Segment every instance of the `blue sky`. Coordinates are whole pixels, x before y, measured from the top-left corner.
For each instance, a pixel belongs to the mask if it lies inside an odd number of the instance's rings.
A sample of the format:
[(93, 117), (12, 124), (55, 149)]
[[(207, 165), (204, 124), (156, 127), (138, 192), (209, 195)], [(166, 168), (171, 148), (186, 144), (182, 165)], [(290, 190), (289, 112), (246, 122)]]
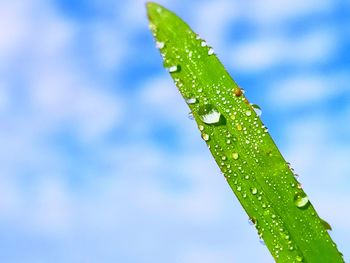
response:
[[(203, 262), (273, 262), (266, 247), (259, 242), (255, 229), (248, 224), (248, 219), (220, 173), (199, 135), (196, 125), (187, 116), (189, 111), (162, 65), (161, 60), (149, 30), (143, 1), (94, 0), (90, 1), (46, 0), (14, 0), (0, 2), (0, 164), (0, 261), (9, 263), (80, 262), (88, 263), (101, 262)], [(262, 118), (283, 154), (300, 176), (300, 181), (320, 215), (334, 227), (331, 234), (347, 261), (350, 260), (350, 206), (350, 87), (350, 1), (331, 0), (167, 1), (159, 1), (180, 15), (212, 46), (237, 83), (245, 89), (249, 100), (260, 105), (263, 111)]]

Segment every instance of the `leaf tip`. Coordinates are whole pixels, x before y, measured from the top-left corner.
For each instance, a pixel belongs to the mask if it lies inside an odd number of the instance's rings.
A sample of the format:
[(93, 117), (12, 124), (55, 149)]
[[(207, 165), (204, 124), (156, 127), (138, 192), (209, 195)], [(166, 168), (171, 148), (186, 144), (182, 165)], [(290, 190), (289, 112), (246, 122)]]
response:
[(155, 22), (161, 18), (162, 16), (163, 18), (163, 14), (167, 13), (167, 11), (169, 12), (166, 8), (159, 4), (154, 2), (147, 2), (146, 4), (147, 14), (150, 21), (154, 21)]
[(165, 8), (160, 5), (154, 2), (147, 2), (146, 5), (147, 13), (149, 18), (151, 18), (158, 13), (159, 13)]

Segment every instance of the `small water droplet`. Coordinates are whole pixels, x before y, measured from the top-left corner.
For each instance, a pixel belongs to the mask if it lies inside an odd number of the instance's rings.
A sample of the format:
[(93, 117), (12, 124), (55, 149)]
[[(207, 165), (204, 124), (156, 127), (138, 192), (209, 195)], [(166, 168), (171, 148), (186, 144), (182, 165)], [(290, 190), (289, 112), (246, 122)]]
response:
[(212, 105), (208, 104), (203, 106), (199, 109), (198, 113), (202, 121), (207, 124), (215, 124), (219, 122), (220, 120), (221, 115), (219, 111), (214, 107)]
[(303, 261), (303, 257), (299, 255), (297, 256), (296, 257), (296, 261), (298, 262), (302, 262)]
[(239, 158), (239, 154), (237, 153), (233, 153), (232, 155), (233, 159), (237, 160)]
[(251, 187), (251, 193), (254, 195), (256, 195), (258, 192), (257, 188), (253, 187), (252, 189)]
[(236, 97), (240, 97), (243, 93), (242, 89), (238, 87), (236, 87), (233, 91), (233, 92)]
[(239, 186), (236, 188), (238, 189), (236, 190), (240, 192), (241, 190), (241, 186)]
[(261, 107), (256, 104), (251, 104), (251, 105), (255, 112), (258, 116), (261, 116), (262, 112)]
[(209, 135), (205, 133), (202, 133), (202, 136), (203, 140), (208, 141), (209, 139)]
[(249, 110), (248, 110), (244, 113), (248, 116), (251, 116), (252, 112)]
[(160, 49), (164, 48), (165, 44), (164, 42), (160, 42), (158, 41), (156, 42), (156, 46), (159, 50)]
[(242, 130), (242, 126), (239, 124), (237, 124), (237, 128), (240, 132)]
[(211, 47), (208, 51), (208, 54), (209, 56), (214, 54), (214, 51)]
[(180, 71), (181, 67), (179, 65), (176, 65), (169, 67), (168, 70), (171, 74), (172, 73)]
[(203, 131), (204, 130), (204, 126), (202, 125), (200, 125), (198, 126), (200, 131)]
[(326, 221), (321, 218), (320, 219), (322, 224), (326, 230), (332, 230), (332, 228), (330, 224)]
[(299, 194), (296, 194), (294, 198), (294, 202), (295, 204), (298, 208), (302, 208), (306, 206), (309, 202), (309, 200), (307, 196), (303, 193)]
[(195, 104), (197, 101), (197, 99), (193, 97), (189, 97), (191, 98), (187, 98), (186, 101), (187, 104)]
[(222, 156), (221, 158), (222, 160), (226, 160), (228, 158), (226, 156)]
[(256, 222), (256, 218), (253, 217), (248, 219), (248, 223), (251, 225), (256, 225), (257, 221)]
[(202, 40), (201, 45), (203, 47), (207, 46), (207, 44), (204, 40), (203, 42)]

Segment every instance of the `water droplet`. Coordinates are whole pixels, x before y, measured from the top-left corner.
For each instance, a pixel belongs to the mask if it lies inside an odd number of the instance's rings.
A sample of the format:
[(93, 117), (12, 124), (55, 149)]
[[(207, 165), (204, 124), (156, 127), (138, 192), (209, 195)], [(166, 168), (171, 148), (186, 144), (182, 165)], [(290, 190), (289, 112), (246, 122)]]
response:
[(214, 54), (214, 51), (211, 47), (208, 51), (208, 55), (210, 56), (210, 55)]
[(298, 208), (302, 208), (306, 206), (309, 202), (309, 200), (307, 196), (303, 193), (299, 194), (296, 194), (294, 198), (294, 202), (295, 204)]
[(237, 124), (237, 128), (240, 132), (242, 130), (242, 126), (239, 124)]
[(205, 133), (202, 133), (202, 137), (204, 141), (208, 141), (209, 139), (209, 135)]
[(236, 188), (238, 189), (236, 190), (240, 192), (241, 190), (241, 186), (239, 186)]
[(249, 110), (248, 110), (244, 113), (248, 116), (251, 116), (252, 112)]
[(258, 192), (257, 188), (253, 187), (255, 188), (251, 188), (251, 193), (254, 195), (256, 195)]
[(326, 221), (321, 218), (320, 219), (322, 224), (326, 230), (332, 230), (332, 228), (330, 224)]
[(168, 70), (171, 74), (172, 73), (180, 71), (181, 67), (179, 65), (176, 65), (169, 67)]
[(236, 97), (240, 97), (243, 93), (242, 89), (238, 87), (236, 87), (233, 91), (233, 92)]
[(215, 124), (219, 122), (220, 120), (221, 115), (219, 111), (214, 107), (212, 105), (208, 104), (203, 106), (199, 109), (198, 113), (202, 121), (207, 124)]
[(204, 130), (204, 126), (202, 125), (200, 125), (198, 126), (200, 131), (203, 131)]
[(158, 41), (156, 42), (156, 46), (159, 50), (160, 49), (164, 48), (165, 44), (164, 42), (160, 42)]
[(251, 104), (251, 105), (255, 112), (258, 116), (261, 116), (262, 112), (261, 107), (256, 104)]
[(239, 154), (237, 153), (233, 153), (232, 155), (233, 159), (237, 160), (239, 158)]
[(189, 97), (191, 98), (186, 98), (186, 103), (189, 104), (193, 104), (197, 102), (197, 99), (193, 97)]
[(296, 261), (298, 262), (302, 262), (303, 261), (303, 257), (299, 255), (297, 256), (296, 257)]
[(203, 42), (202, 40), (201, 45), (203, 47), (207, 46), (207, 44), (204, 40)]
[(256, 225), (257, 221), (256, 222), (256, 218), (253, 217), (248, 219), (248, 223), (251, 225)]
[(221, 158), (222, 160), (226, 160), (228, 158), (226, 156), (222, 156)]

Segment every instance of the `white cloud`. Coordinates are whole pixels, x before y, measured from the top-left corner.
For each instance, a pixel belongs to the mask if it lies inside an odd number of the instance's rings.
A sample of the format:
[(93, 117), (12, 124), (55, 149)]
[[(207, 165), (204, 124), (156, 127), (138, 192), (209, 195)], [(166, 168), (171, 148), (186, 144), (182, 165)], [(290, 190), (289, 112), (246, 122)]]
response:
[(288, 20), (302, 17), (302, 16), (319, 13), (325, 13), (332, 9), (334, 2), (330, 0), (311, 0), (307, 1), (299, 0), (285, 0), (281, 1), (277, 0), (271, 0), (263, 1), (256, 0), (252, 1), (246, 1), (246, 11), (245, 13), (249, 19), (258, 23), (263, 24), (267, 23), (271, 24), (284, 22)]
[(25, 1), (5, 1), (1, 3), (0, 14), (1, 19), (0, 22), (0, 60), (4, 61), (5, 59), (14, 55), (14, 51), (22, 44), (24, 40), (28, 35), (28, 24), (26, 20), (27, 15), (26, 12), (30, 7), (29, 2)]
[(337, 42), (334, 34), (335, 33), (327, 29), (315, 30), (296, 37), (292, 37), (280, 35), (263, 35), (249, 40), (233, 46), (230, 57), (234, 68), (238, 70), (246, 71), (263, 70), (282, 65), (301, 65), (322, 63), (323, 61), (327, 61), (336, 49)]
[(189, 113), (189, 109), (177, 88), (170, 77), (167, 72), (164, 71), (163, 76), (158, 78), (154, 78), (147, 82), (142, 84), (142, 91), (138, 95), (138, 99), (143, 105), (141, 106), (150, 111), (148, 112), (152, 114), (156, 117), (161, 117), (170, 120), (172, 122), (176, 121), (180, 123), (185, 120), (184, 116)]
[(191, 25), (196, 32), (212, 46), (217, 50), (224, 50), (223, 44), (224, 44), (222, 40), (224, 36), (225, 32), (233, 21), (237, 20), (241, 15), (242, 6), (240, 3), (233, 1), (201, 1), (192, 9), (197, 11), (193, 13), (194, 17), (193, 22)]
[(276, 81), (270, 85), (270, 93), (268, 97), (273, 104), (282, 108), (293, 107), (310, 103), (314, 103), (337, 96), (348, 90), (349, 77), (347, 73), (339, 72), (320, 75), (300, 75), (292, 76), (283, 80)]

